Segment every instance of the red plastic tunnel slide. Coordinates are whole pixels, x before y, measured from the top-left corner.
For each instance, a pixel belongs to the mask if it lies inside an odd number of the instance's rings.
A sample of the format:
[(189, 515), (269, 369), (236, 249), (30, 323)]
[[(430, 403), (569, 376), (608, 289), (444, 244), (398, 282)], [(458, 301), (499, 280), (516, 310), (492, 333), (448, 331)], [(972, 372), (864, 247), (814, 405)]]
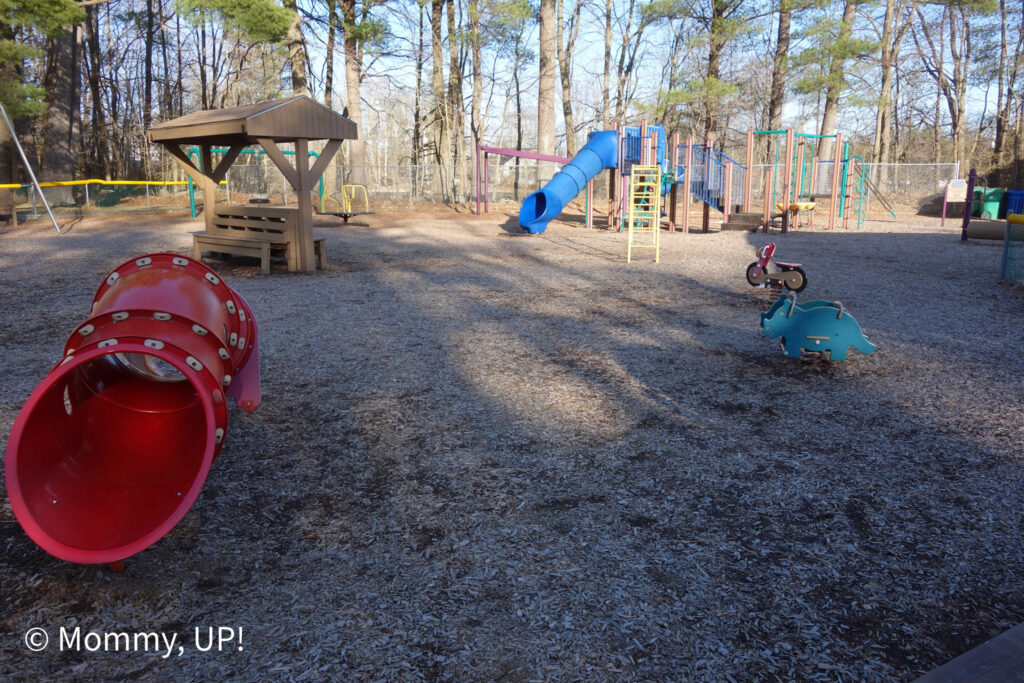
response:
[(253, 411), (260, 403), (257, 327), (251, 310), (243, 298), (202, 263), (176, 254), (154, 253), (127, 261), (109, 274), (94, 295), (91, 316), (75, 329), (65, 345), (63, 358), (34, 390), (18, 414), (7, 445), (5, 469), (8, 494), (14, 514), (30, 538), (44, 550), (61, 559), (78, 563), (116, 563), (145, 549), (167, 534), (192, 506), (221, 447), (227, 427), (228, 395), (244, 410)]

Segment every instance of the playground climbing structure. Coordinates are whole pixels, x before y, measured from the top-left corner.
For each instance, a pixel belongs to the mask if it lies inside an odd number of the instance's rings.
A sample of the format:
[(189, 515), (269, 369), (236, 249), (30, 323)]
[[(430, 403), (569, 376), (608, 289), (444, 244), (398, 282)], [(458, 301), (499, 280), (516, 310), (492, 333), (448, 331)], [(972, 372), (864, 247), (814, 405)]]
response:
[(661, 165), (644, 165), (631, 168), (628, 201), (628, 220), (627, 263), (631, 262), (633, 249), (654, 249), (655, 264), (659, 262), (660, 256), (661, 183)]
[[(520, 209), (519, 222), (525, 232), (540, 232), (578, 195), (583, 194), (587, 228), (593, 226), (593, 182), (602, 170), (608, 170), (607, 227), (622, 231), (628, 222), (632, 168), (657, 164), (663, 168), (660, 193), (667, 213), (669, 230), (689, 232), (690, 202), (696, 199), (703, 212), (702, 231), (709, 232), (712, 209), (722, 215), (721, 229), (765, 230), (776, 224), (784, 232), (803, 222), (812, 227), (816, 213), (825, 210), (819, 200), (827, 199), (827, 228), (834, 229), (838, 217), (843, 228), (848, 228), (850, 214), (856, 214), (858, 229), (863, 223), (869, 189), (893, 213), (866, 176), (866, 166), (860, 157), (850, 156), (848, 144), (839, 133), (820, 135), (784, 130), (747, 130), (745, 162), (729, 156), (709, 137), (698, 143), (692, 137), (681, 141), (677, 132), (669, 135), (661, 125), (649, 125), (644, 121), (638, 126), (618, 126), (612, 130), (591, 133), (586, 144), (572, 159), (483, 146), (477, 148), (477, 214), (488, 211), (488, 154), (498, 154), (566, 164), (539, 190), (526, 197)], [(771, 156), (763, 172), (754, 172), (754, 142), (758, 135), (768, 139)], [(833, 144), (832, 159), (819, 159), (815, 147), (827, 140)], [(680, 188), (684, 198), (684, 211), (676, 215)], [(762, 207), (752, 209), (756, 197), (762, 199)]]

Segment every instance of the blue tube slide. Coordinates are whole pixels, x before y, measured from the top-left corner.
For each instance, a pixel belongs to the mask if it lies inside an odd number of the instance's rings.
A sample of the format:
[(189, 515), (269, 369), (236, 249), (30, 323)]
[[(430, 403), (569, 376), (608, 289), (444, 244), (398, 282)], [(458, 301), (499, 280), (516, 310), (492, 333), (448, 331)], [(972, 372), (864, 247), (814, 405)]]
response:
[(542, 189), (529, 195), (522, 203), (519, 215), (519, 223), (525, 233), (543, 233), (548, 223), (562, 212), (564, 206), (586, 187), (587, 183), (602, 170), (616, 167), (618, 162), (618, 135), (616, 131), (591, 132), (587, 143)]

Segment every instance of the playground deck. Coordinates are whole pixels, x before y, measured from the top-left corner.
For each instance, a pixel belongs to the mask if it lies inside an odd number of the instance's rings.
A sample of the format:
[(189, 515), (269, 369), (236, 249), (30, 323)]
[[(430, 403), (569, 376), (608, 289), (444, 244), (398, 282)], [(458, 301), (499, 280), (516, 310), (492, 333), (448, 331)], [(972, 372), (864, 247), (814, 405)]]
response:
[[(128, 562), (123, 574), (60, 562), (41, 552), (16, 525), (6, 498), (0, 505), (0, 588), (5, 636), (0, 643), (0, 679), (210, 680), (232, 674), (242, 680), (319, 679), (596, 680), (911, 680), (1024, 621), (1024, 447), (1020, 441), (1023, 291), (996, 285), (1002, 246), (994, 242), (959, 243), (959, 227), (938, 228), (939, 218), (867, 223), (862, 231), (774, 234), (782, 258), (805, 264), (810, 283), (803, 297), (844, 301), (878, 351), (833, 365), (788, 361), (758, 329), (759, 315), (775, 298), (746, 284), (743, 271), (766, 236), (743, 233), (662, 234), (660, 265), (643, 253), (626, 265), (626, 234), (554, 220), (543, 235), (521, 236), (514, 211), (489, 215), (395, 211), (343, 221), (318, 217), (330, 261), (326, 271), (289, 275), (283, 262), (261, 277), (258, 260), (209, 264), (252, 305), (260, 325), (264, 400), (258, 413), (231, 412), (229, 437), (194, 508), (166, 538)], [(0, 233), (0, 349), (7, 369), (0, 404), (0, 434), (5, 440), (22, 401), (59, 358), (64, 336), (80, 319), (101, 276), (129, 256), (162, 249), (188, 254), (200, 222), (174, 216), (86, 217), (61, 238), (39, 220)], [(177, 633), (183, 655), (57, 650), (58, 628), (88, 631)], [(194, 628), (243, 627), (244, 651), (199, 653), (192, 643)], [(50, 650), (30, 653), (22, 638), (32, 626), (50, 631)]]

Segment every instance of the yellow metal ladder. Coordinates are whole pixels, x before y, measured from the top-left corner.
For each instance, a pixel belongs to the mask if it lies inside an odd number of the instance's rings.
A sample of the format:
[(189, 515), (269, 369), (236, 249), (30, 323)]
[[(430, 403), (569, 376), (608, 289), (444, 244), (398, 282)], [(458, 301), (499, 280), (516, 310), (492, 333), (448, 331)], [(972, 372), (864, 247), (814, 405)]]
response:
[(661, 185), (661, 176), (660, 165), (652, 166), (632, 166), (630, 182), (628, 225), (627, 263), (631, 262), (631, 253), (634, 248), (653, 248), (655, 252), (655, 263), (659, 262), (660, 251)]

